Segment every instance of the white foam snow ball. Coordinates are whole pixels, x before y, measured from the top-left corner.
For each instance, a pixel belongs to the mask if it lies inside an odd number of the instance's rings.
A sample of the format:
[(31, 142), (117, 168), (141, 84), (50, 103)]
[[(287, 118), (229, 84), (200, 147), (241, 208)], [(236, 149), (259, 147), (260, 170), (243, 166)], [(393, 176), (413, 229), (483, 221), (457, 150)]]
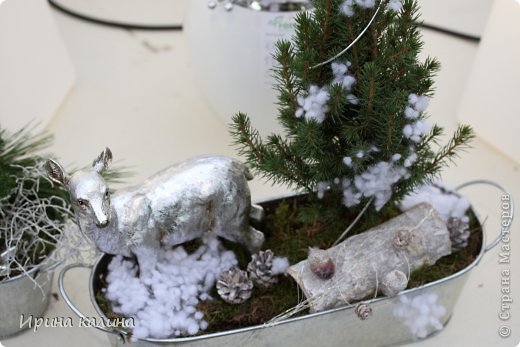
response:
[(106, 297), (111, 301), (114, 312), (133, 318), (134, 326), (132, 338), (134, 341), (140, 338), (165, 338), (186, 335), (193, 335), (207, 328), (207, 322), (203, 320), (204, 314), (196, 309), (200, 301), (210, 299), (209, 293), (221, 273), (236, 265), (237, 261), (234, 253), (223, 249), (217, 239), (210, 235), (203, 240), (203, 244), (193, 254), (188, 254), (182, 246), (169, 250), (161, 249), (156, 267), (147, 283), (143, 283), (137, 273), (137, 264), (120, 256), (114, 257), (108, 267)]
[(349, 17), (351, 17), (354, 15), (354, 11), (353, 6), (354, 0), (345, 0), (340, 7), (340, 11), (344, 14)]
[[(378, 212), (391, 198), (393, 191), (393, 185), (402, 180), (409, 178), (409, 173), (407, 169), (392, 162), (382, 161), (368, 168), (367, 171), (360, 175), (357, 175), (354, 179), (354, 185), (357, 191), (366, 197), (375, 197), (374, 206)], [(348, 201), (353, 202), (357, 201), (358, 196), (353, 189), (344, 189), (344, 202), (349, 207), (346, 203)]]
[(400, 210), (405, 211), (420, 203), (427, 202), (438, 212), (445, 223), (447, 223), (450, 217), (458, 219), (464, 222), (469, 222), (469, 218), (466, 214), (470, 206), (469, 200), (445, 187), (441, 181), (437, 181), (431, 184), (422, 185), (409, 194), (404, 197), (400, 204)]
[(288, 258), (284, 257), (274, 257), (273, 260), (271, 270), (272, 275), (277, 275), (284, 274), (290, 266)]
[(355, 3), (359, 6), (363, 8), (373, 8), (375, 5), (375, 0), (355, 0)]
[(393, 315), (401, 320), (410, 330), (412, 334), (420, 338), (424, 338), (434, 331), (442, 330), (443, 326), (439, 319), (445, 315), (447, 311), (444, 306), (438, 304), (438, 295), (434, 293), (425, 293), (412, 298), (405, 295), (399, 296), (399, 302), (393, 310)]
[(329, 93), (325, 87), (321, 88), (314, 85), (310, 85), (307, 96), (298, 96), (297, 100), (299, 107), (294, 115), (298, 118), (303, 117), (308, 120), (314, 120), (318, 123), (322, 123), (324, 121), (326, 112), (328, 111), (327, 103), (330, 97)]
[(399, 12), (401, 10), (402, 6), (402, 1), (400, 0), (390, 0), (388, 4), (387, 3), (387, 8), (390, 10), (395, 12)]

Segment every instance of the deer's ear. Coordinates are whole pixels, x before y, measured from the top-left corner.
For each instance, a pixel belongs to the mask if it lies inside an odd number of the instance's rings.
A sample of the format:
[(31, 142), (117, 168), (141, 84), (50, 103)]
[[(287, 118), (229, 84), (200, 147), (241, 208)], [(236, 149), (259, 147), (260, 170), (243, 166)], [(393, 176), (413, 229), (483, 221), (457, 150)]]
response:
[(104, 151), (95, 159), (92, 165), (95, 171), (96, 171), (101, 174), (102, 173), (106, 170), (111, 163), (112, 161), (112, 153), (111, 151), (107, 146)]
[(59, 163), (49, 158), (45, 164), (45, 168), (47, 172), (49, 178), (54, 182), (62, 185), (65, 186), (68, 184), (69, 180), (67, 175), (65, 171)]

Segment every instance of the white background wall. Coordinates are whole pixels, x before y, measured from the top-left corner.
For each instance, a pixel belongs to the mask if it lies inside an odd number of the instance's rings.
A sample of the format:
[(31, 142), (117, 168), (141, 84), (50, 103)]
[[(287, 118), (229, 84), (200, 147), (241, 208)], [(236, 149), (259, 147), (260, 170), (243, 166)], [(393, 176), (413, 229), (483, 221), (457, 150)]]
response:
[(484, 32), (475, 60), (460, 108), (459, 114), (462, 121), (472, 124), (479, 135), (501, 151), (520, 163), (520, 138), (518, 134), (520, 127), (520, 112), (519, 108), (520, 88), (520, 2), (516, 0), (496, 0), (487, 26)]
[(422, 17), (426, 24), (430, 24), (448, 29), (454, 31), (479, 37), (482, 34), (488, 18), (492, 5), (497, 0), (418, 0), (421, 7)]
[(32, 121), (41, 122), (42, 127), (52, 118), (74, 82), (74, 70), (51, 14), (50, 9), (46, 1), (40, 0), (6, 0), (0, 3), (0, 127), (15, 130)]

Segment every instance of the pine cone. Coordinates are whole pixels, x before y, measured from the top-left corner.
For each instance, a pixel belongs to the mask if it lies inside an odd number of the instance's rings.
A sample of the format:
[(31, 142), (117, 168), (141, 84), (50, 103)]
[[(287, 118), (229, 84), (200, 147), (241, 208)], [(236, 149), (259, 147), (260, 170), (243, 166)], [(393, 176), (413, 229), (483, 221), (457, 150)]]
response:
[(232, 304), (239, 304), (244, 302), (251, 297), (253, 286), (253, 282), (248, 277), (247, 273), (241, 270), (237, 267), (233, 267), (227, 271), (222, 273), (217, 282), (216, 286), (219, 296), (225, 301)]
[(412, 235), (409, 230), (403, 229), (401, 230), (400, 230), (394, 235), (393, 239), (393, 243), (394, 247), (398, 250), (403, 250), (407, 248), (411, 241)]
[(364, 303), (359, 303), (355, 308), (355, 312), (359, 319), (361, 320), (365, 320), (369, 318), (372, 314), (372, 309), (368, 304)]
[(452, 252), (456, 252), (461, 250), (466, 247), (468, 243), (468, 239), (470, 235), (468, 222), (458, 218), (450, 217), (447, 222), (447, 227), (450, 234), (450, 239), (452, 243)]
[(252, 255), (252, 259), (247, 266), (247, 270), (250, 278), (254, 281), (254, 283), (262, 287), (267, 287), (275, 283), (278, 281), (277, 277), (273, 275), (272, 271), (273, 259), (273, 253), (270, 249), (265, 251), (259, 251), (259, 253)]

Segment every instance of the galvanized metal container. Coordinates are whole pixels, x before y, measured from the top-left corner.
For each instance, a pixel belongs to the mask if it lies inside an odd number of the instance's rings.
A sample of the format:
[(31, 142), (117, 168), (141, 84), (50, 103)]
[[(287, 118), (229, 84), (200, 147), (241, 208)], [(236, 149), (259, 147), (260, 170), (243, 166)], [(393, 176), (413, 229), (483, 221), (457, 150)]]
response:
[[(343, 346), (347, 340), (350, 346), (387, 346), (418, 340), (417, 331), (413, 331), (396, 313), (398, 308), (422, 297), (441, 312), (436, 318), (441, 328), (447, 324), (453, 313), (453, 309), (460, 293), (472, 269), (476, 267), (486, 252), (498, 244), (501, 238), (507, 230), (503, 229), (500, 235), (486, 247), (485, 234), (482, 235), (482, 245), (476, 259), (466, 268), (450, 276), (422, 286), (404, 291), (392, 298), (378, 298), (363, 302), (372, 308), (373, 315), (368, 320), (360, 320), (355, 312), (355, 306), (351, 305), (281, 321), (274, 324), (267, 324), (191, 337), (164, 339), (141, 339), (131, 342), (126, 339), (127, 332), (108, 329), (101, 326), (95, 327), (107, 333), (112, 346), (137, 346), (141, 347), (158, 346), (209, 346), (213, 347), (226, 346)], [(89, 284), (91, 302), (100, 316), (106, 320), (106, 317), (97, 304), (95, 294), (100, 287), (100, 278), (106, 271), (111, 255), (102, 255), (92, 267)], [(81, 264), (73, 264), (64, 268), (60, 274), (59, 283), (60, 291), (65, 300), (74, 312), (83, 319), (88, 319), (75, 306), (65, 292), (63, 283), (66, 272), (73, 268), (86, 266)], [(438, 332), (439, 327), (429, 324), (420, 334), (422, 338)], [(507, 192), (494, 182), (486, 181), (474, 181), (463, 185), (458, 188), (478, 183), (491, 185)]]
[(28, 323), (21, 327), (21, 317), (24, 321), (31, 317), (42, 317), (48, 305), (54, 272), (54, 269), (45, 269), (42, 265), (32, 269), (26, 273), (9, 279), (0, 283), (0, 339), (15, 334), (29, 327)]

